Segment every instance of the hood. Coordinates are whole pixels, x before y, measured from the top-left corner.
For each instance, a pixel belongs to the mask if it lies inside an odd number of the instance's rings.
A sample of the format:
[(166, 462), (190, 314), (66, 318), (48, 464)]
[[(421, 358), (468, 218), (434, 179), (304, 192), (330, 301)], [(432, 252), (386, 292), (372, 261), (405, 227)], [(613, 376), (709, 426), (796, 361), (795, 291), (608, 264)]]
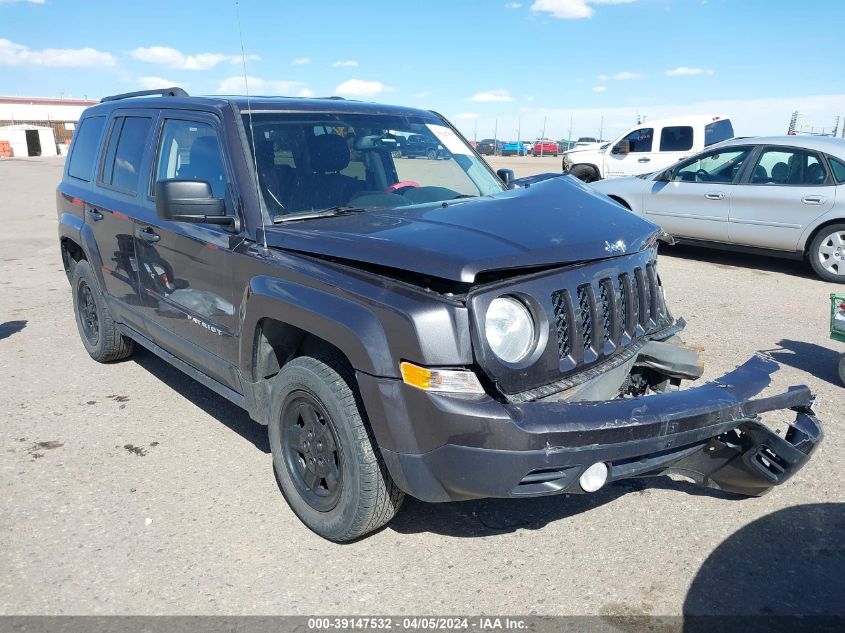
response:
[(454, 202), (418, 205), (305, 220), (267, 227), (267, 244), (276, 248), (394, 268), (458, 282), (473, 283), (480, 272), (559, 265), (605, 258), (625, 252), (635, 252), (651, 245), (659, 232), (658, 226), (633, 214), (571, 177), (556, 177), (529, 186), (482, 198), (462, 199)]

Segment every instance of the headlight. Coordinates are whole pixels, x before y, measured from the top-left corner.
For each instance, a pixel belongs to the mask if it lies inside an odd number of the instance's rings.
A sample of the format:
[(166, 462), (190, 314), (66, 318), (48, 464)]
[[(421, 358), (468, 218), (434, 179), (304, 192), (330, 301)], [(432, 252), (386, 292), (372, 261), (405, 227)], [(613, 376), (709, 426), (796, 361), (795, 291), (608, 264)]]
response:
[(535, 340), (535, 324), (530, 312), (523, 303), (512, 297), (498, 297), (491, 302), (487, 310), (485, 321), (485, 332), (488, 344), (495, 355), (505, 362), (512, 363), (520, 362), (530, 354)]

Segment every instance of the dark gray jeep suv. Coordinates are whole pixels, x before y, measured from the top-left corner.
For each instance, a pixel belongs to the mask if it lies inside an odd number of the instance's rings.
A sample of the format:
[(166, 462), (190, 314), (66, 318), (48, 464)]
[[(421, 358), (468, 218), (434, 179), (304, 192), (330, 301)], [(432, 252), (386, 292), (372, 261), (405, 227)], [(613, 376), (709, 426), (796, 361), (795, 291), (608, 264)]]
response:
[[(680, 473), (705, 485), (749, 495), (761, 495), (800, 469), (823, 436), (806, 386), (756, 400), (778, 365), (757, 356), (714, 382), (680, 391), (680, 381), (698, 379), (703, 371), (696, 350), (683, 346), (678, 334), (684, 324), (667, 309), (655, 259), (660, 230), (565, 175), (514, 180), (508, 169), (495, 174), (448, 122), (434, 112), (333, 99), (188, 97), (181, 89), (113, 96), (84, 111), (57, 195), (61, 250), (71, 286), (81, 340), (93, 359), (104, 362), (126, 358), (138, 343), (245, 410), (268, 429), (276, 477), (289, 505), (309, 528), (330, 540), (347, 541), (382, 526), (395, 515), (405, 492), (428, 502), (589, 492), (623, 478)], [(441, 161), (404, 159), (395, 147), (414, 135), (447, 149)], [(796, 414), (784, 436), (768, 430), (759, 414), (789, 408)]]

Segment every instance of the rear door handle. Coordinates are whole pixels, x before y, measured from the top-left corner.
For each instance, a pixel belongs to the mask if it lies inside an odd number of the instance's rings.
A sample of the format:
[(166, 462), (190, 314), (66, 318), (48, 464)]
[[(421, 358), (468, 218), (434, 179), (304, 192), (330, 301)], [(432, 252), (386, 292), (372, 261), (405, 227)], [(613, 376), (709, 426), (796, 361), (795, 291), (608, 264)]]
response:
[(160, 240), (160, 236), (156, 233), (149, 226), (144, 228), (136, 228), (134, 232), (135, 236), (140, 239), (150, 243), (158, 242)]
[(650, 162), (651, 159), (646, 157), (643, 157), (638, 159), (638, 163), (645, 163)]
[(103, 214), (95, 208), (86, 208), (86, 214), (95, 222), (103, 219)]
[(720, 200), (724, 199), (725, 195), (723, 192), (712, 192), (704, 194), (705, 198), (709, 199), (710, 200)]
[(806, 204), (811, 204), (816, 205), (825, 203), (825, 197), (818, 195), (812, 195), (810, 196), (806, 196), (802, 198), (802, 202)]

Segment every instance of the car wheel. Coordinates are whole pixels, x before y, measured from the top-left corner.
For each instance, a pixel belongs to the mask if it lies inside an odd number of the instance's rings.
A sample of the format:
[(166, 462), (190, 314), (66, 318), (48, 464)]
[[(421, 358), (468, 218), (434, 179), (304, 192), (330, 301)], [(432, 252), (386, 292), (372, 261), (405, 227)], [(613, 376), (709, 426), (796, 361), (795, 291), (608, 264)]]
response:
[(123, 359), (131, 355), (135, 343), (120, 333), (113, 319), (103, 296), (98, 287), (89, 263), (85, 259), (77, 262), (73, 268), (72, 281), (73, 304), (77, 325), (82, 343), (92, 359), (103, 363)]
[(845, 224), (835, 224), (824, 228), (816, 235), (812, 241), (808, 252), (808, 256), (811, 266), (818, 276), (827, 281), (839, 283), (845, 283)]
[(268, 431), (275, 473), (283, 494), (291, 508), (307, 527), (324, 538), (338, 542), (349, 541), (379, 528), (391, 520), (401, 505), (404, 495), (391, 479), (373, 438), (364, 421), (352, 371), (344, 359), (334, 354), (298, 357), (286, 364), (273, 381), (274, 409)]
[(593, 182), (597, 180), (595, 169), (588, 165), (575, 165), (570, 169), (569, 174), (587, 183)]
[(437, 152), (433, 149), (429, 149), (426, 154), (428, 159), (431, 160), (436, 160), (437, 156)]

